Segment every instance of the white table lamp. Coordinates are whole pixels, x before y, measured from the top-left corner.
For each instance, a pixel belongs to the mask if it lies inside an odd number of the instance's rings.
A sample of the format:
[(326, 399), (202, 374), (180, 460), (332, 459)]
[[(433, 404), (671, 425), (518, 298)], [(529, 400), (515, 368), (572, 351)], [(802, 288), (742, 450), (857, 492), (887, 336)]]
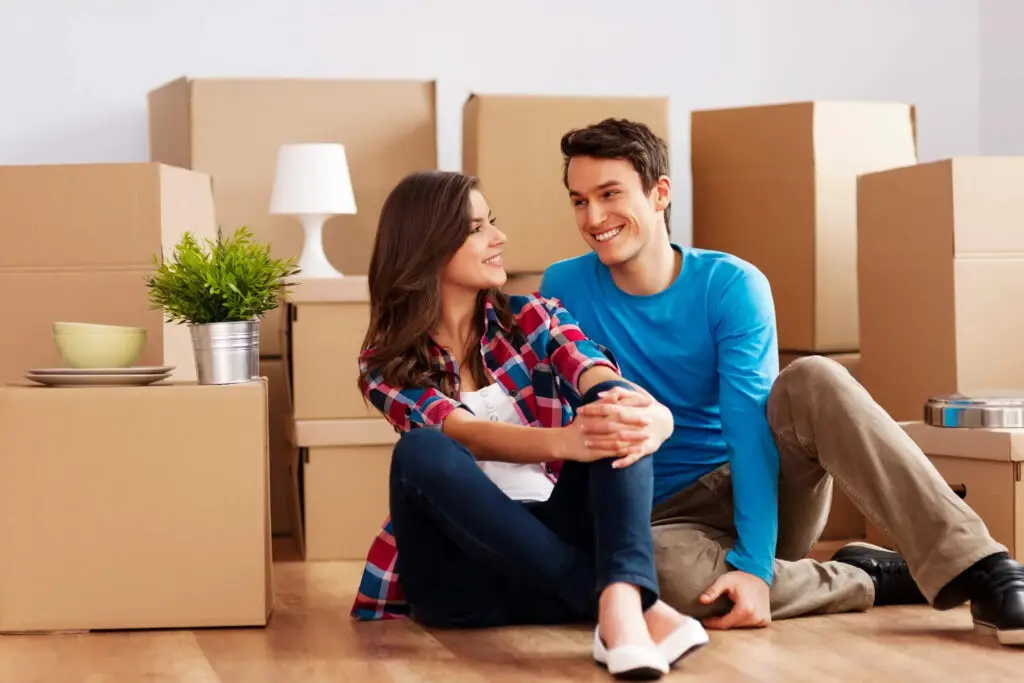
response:
[(325, 221), (333, 215), (357, 213), (356, 205), (344, 146), (333, 143), (298, 143), (282, 145), (279, 150), (274, 184), (270, 205), (270, 213), (274, 215), (293, 215), (299, 218), (305, 232), (305, 242), (298, 266), (300, 270), (299, 277), (316, 278), (337, 278), (343, 275), (329, 263), (323, 248), (322, 232)]

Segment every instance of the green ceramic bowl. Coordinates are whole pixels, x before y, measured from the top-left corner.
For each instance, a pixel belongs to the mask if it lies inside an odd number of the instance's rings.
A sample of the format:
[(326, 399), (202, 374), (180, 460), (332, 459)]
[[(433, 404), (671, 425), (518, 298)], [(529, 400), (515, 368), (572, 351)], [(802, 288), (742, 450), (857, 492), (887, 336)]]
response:
[(62, 332), (54, 334), (54, 339), (58, 352), (66, 364), (73, 368), (123, 368), (132, 366), (142, 354), (147, 342), (147, 330), (137, 330), (129, 332), (109, 332), (105, 333), (83, 332)]
[(145, 334), (146, 330), (143, 328), (137, 327), (113, 325), (78, 322), (55, 322), (53, 325), (53, 334), (66, 334), (71, 333), (80, 334), (84, 333), (91, 334), (125, 334), (129, 333), (140, 334)]

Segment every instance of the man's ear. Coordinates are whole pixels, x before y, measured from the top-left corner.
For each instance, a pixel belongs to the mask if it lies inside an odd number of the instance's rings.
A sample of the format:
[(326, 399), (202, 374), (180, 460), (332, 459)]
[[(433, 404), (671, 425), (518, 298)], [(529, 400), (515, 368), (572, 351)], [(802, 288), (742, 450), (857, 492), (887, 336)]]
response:
[(663, 175), (657, 181), (653, 189), (655, 204), (655, 209), (659, 211), (663, 211), (670, 205), (672, 192), (671, 181), (668, 176)]

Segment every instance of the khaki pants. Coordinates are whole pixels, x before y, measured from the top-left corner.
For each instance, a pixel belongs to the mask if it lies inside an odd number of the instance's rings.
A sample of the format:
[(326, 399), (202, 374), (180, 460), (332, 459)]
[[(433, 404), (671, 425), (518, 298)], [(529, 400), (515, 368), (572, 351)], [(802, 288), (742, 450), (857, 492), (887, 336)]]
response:
[[(833, 481), (840, 486), (868, 519), (893, 538), (923, 594), (931, 603), (940, 589), (978, 559), (1007, 549), (993, 540), (981, 519), (953, 492), (918, 447), (840, 364), (818, 355), (794, 361), (781, 372), (768, 397), (767, 415), (780, 455), (779, 530), (774, 579), (770, 594), (772, 618), (864, 610), (873, 606), (874, 586), (865, 572), (842, 563), (813, 561), (806, 557), (821, 535), (830, 509)], [(731, 476), (725, 465), (654, 508), (652, 520), (661, 597), (678, 610), (699, 618), (724, 614), (731, 607), (726, 597), (707, 607), (697, 598), (719, 576), (731, 570), (724, 557), (735, 541)]]

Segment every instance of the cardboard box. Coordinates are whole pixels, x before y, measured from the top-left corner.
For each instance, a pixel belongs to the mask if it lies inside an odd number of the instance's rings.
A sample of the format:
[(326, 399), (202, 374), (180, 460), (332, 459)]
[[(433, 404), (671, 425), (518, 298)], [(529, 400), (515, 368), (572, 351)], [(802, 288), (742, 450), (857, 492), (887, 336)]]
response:
[(294, 500), (299, 502), (295, 514), (297, 521), (300, 550), (307, 561), (334, 560), (363, 560), (388, 513), (390, 463), (392, 450), (400, 437), (384, 419), (295, 422), (294, 439), (301, 447), (300, 466), (293, 471)]
[[(820, 540), (839, 540), (864, 538), (866, 533), (866, 525), (864, 516), (838, 484), (834, 484), (831, 510)], [(845, 354), (825, 354), (825, 356), (831, 358), (845, 367), (859, 382), (860, 354), (851, 353)], [(782, 352), (780, 356), (780, 369), (785, 367), (790, 363), (798, 358), (813, 354), (799, 354)]]
[(270, 515), (268, 507), (267, 428), (267, 389), (265, 381), (228, 386), (169, 385), (64, 389), (11, 386), (0, 388), (0, 580), (0, 632), (260, 626), (267, 623), (272, 608)]
[(293, 290), (289, 305), (288, 345), (290, 350), (290, 367), (295, 419), (301, 421), (377, 417), (378, 413), (364, 398), (358, 387), (358, 362), (361, 346), (369, 324), (369, 294), (367, 278), (363, 276), (348, 276), (338, 279), (309, 279), (300, 282)]
[(1024, 196), (1024, 157), (953, 159), (864, 176), (859, 181), (859, 220), (858, 267), (861, 289), (860, 309), (863, 384), (895, 420), (921, 420), (923, 406), (930, 397), (953, 392), (1012, 389), (1024, 386), (1024, 359), (1017, 348), (1024, 331), (1024, 309), (1015, 303), (1024, 299)]
[[(333, 217), (326, 223), (323, 235), (324, 249), (331, 263), (345, 274), (366, 274), (380, 211), (387, 194), (407, 173), (437, 167), (434, 81), (297, 79), (202, 79), (180, 78), (154, 90), (148, 94), (150, 155), (152, 159), (209, 173), (213, 178), (218, 223), (228, 230), (247, 224), (259, 241), (270, 242), (274, 256), (300, 256), (304, 237), (301, 226), (294, 217), (268, 215), (279, 145), (297, 142), (335, 142), (345, 145), (358, 213)], [(276, 310), (267, 315), (261, 339), (261, 350), (269, 357), (284, 355), (278, 341), (285, 314)]]
[(665, 140), (669, 141), (669, 99), (665, 97), (578, 97), (472, 94), (464, 105), (463, 140), (463, 171), (480, 178), (482, 190), (509, 241), (503, 246), (503, 259), (509, 272), (538, 273), (556, 261), (586, 253), (589, 249), (576, 227), (573, 209), (562, 179), (563, 163), (560, 147), (561, 136), (573, 129), (584, 127), (610, 117), (625, 118), (644, 123)]
[[(966, 503), (981, 517), (994, 540), (1006, 546), (1012, 556), (1019, 560), (1024, 559), (1024, 484), (1022, 480), (1022, 462), (1024, 458), (1024, 429), (942, 428), (915, 421), (901, 424), (905, 431), (928, 457), (948, 484), (960, 490)], [(894, 547), (893, 540), (869, 522), (867, 536), (869, 541), (887, 547)]]
[(298, 462), (298, 450), (289, 437), (289, 422), (293, 421), (290, 384), (288, 380), (287, 363), (286, 359), (269, 359), (265, 358), (260, 360), (260, 374), (268, 379), (269, 389), (270, 484), (272, 523), (272, 532), (276, 535), (286, 535), (294, 533), (292, 511), (295, 505), (291, 500), (292, 490), (290, 479), (291, 468)]
[(915, 109), (910, 105), (883, 103), (806, 102), (693, 112), (691, 122), (691, 144), (693, 188), (693, 246), (731, 253), (759, 267), (771, 283), (777, 312), (780, 348), (791, 351), (837, 352), (858, 350), (857, 228), (857, 175), (916, 163)]
[(154, 255), (169, 256), (184, 233), (190, 231), (199, 239), (217, 238), (209, 175), (153, 163), (0, 166), (0, 268), (0, 289), (8, 294), (0, 304), (0, 317), (8, 327), (0, 339), (0, 383), (19, 381), (28, 368), (65, 366), (53, 342), (52, 322), (68, 321), (137, 326), (148, 330), (148, 343), (137, 365), (175, 365), (173, 381), (194, 381), (197, 375), (188, 327), (164, 322), (161, 311), (151, 310), (144, 276), (154, 271)]
[(537, 293), (539, 290), (543, 273), (537, 273), (535, 274), (525, 274), (509, 275), (505, 286), (502, 288), (504, 292), (510, 295), (529, 295)]

